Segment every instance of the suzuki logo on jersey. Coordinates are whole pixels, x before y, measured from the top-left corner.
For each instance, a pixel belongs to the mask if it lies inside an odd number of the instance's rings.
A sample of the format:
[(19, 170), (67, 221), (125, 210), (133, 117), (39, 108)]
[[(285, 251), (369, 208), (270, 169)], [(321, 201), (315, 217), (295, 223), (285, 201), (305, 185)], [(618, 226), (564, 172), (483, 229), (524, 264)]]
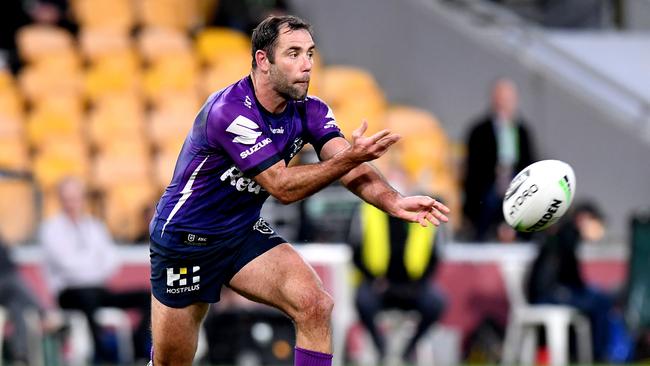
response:
[(230, 179), (230, 183), (237, 191), (242, 192), (247, 191), (258, 195), (263, 188), (252, 179), (247, 177), (243, 177), (243, 173), (237, 167), (233, 166), (228, 169), (221, 175), (220, 180), (223, 181)]
[(240, 153), (240, 157), (243, 159), (247, 159), (246, 158), (254, 153), (267, 145), (273, 141), (269, 138), (267, 138), (257, 143), (249, 149), (245, 150)]
[[(166, 268), (167, 282), (166, 280), (167, 288), (166, 293), (175, 294), (200, 290), (200, 276), (196, 274), (200, 271), (200, 266), (194, 266), (190, 268), (186, 267), (176, 268)], [(188, 280), (191, 280), (191, 285), (188, 285)], [(192, 273), (187, 273), (189, 268)]]
[(255, 122), (246, 117), (240, 115), (227, 127), (226, 131), (231, 133), (237, 135), (232, 141), (242, 144), (249, 145), (253, 145), (262, 132), (256, 131), (259, 127)]

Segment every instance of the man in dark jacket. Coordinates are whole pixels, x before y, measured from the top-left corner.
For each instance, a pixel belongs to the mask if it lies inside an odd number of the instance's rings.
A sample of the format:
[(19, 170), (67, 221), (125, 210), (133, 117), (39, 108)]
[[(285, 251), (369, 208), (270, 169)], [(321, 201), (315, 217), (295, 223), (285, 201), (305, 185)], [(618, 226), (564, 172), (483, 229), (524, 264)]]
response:
[(609, 340), (609, 317), (614, 305), (612, 297), (601, 290), (592, 287), (587, 284), (580, 271), (580, 264), (577, 255), (578, 246), (583, 241), (594, 241), (600, 239), (603, 235), (602, 217), (598, 209), (592, 204), (585, 203), (577, 205), (573, 212), (569, 214), (564, 222), (557, 226), (557, 231), (550, 234), (544, 242), (534, 262), (528, 278), (526, 289), (528, 299), (531, 304), (559, 304), (572, 306), (579, 310), (589, 317), (592, 331), (594, 358), (600, 361), (604, 361)]
[(518, 99), (516, 85), (509, 79), (499, 79), (493, 85), (491, 95), (491, 111), (479, 119), (471, 129), (467, 143), (467, 149), (466, 172), (464, 184), (464, 213), (474, 229), (474, 240), (485, 241), (496, 224), (503, 222), (503, 216), (501, 212), (501, 201), (510, 181), (516, 174), (534, 161), (534, 152), (529, 131), (523, 118), (519, 116), (517, 111)]

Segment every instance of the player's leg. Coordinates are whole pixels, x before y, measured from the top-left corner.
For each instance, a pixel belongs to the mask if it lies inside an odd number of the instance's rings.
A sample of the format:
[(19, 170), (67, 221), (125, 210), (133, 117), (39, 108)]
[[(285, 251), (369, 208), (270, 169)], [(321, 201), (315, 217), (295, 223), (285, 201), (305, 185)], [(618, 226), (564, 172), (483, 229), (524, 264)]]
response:
[[(247, 298), (274, 306), (285, 312), (295, 322), (296, 332), (296, 346), (301, 349), (315, 351), (313, 356), (317, 357), (322, 354), (331, 354), (331, 340), (330, 317), (333, 304), (332, 298), (324, 289), (320, 280), (315, 272), (294, 249), (291, 245), (285, 243), (274, 247), (254, 259), (247, 264), (231, 279), (229, 286), (233, 289)], [(302, 356), (297, 353), (297, 359)]]
[(152, 325), (153, 365), (158, 366), (175, 365), (173, 366), (192, 365), (198, 342), (198, 334), (201, 323), (207, 311), (209, 305), (205, 303), (196, 303), (183, 308), (174, 308), (166, 306), (152, 296)]

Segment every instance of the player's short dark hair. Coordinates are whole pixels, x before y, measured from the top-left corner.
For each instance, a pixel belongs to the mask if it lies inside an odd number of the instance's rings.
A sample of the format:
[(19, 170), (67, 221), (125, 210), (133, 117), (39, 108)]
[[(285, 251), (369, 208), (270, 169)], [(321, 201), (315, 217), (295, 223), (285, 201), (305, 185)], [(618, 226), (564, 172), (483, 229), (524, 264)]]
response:
[(290, 31), (301, 30), (306, 30), (313, 36), (311, 25), (298, 17), (290, 15), (283, 15), (281, 16), (269, 16), (264, 20), (253, 30), (252, 37), (252, 66), (254, 70), (257, 66), (255, 55), (258, 50), (262, 50), (266, 52), (267, 56), (272, 64), (274, 61), (274, 52), (278, 37), (279, 37), (279, 31), (285, 24)]

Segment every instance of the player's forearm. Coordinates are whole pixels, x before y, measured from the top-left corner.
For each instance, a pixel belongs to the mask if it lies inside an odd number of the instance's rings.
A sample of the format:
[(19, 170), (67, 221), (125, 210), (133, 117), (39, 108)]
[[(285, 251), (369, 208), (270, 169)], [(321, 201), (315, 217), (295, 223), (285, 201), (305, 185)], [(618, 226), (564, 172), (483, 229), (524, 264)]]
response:
[(275, 192), (269, 192), (282, 203), (287, 204), (301, 200), (317, 192), (341, 177), (361, 163), (353, 159), (344, 152), (340, 155), (319, 163), (314, 164), (298, 165), (284, 169), (275, 182)]
[(401, 197), (400, 193), (390, 186), (378, 170), (370, 163), (364, 163), (355, 168), (341, 178), (341, 182), (346, 188), (367, 202), (391, 214), (394, 214), (395, 205), (396, 201)]

